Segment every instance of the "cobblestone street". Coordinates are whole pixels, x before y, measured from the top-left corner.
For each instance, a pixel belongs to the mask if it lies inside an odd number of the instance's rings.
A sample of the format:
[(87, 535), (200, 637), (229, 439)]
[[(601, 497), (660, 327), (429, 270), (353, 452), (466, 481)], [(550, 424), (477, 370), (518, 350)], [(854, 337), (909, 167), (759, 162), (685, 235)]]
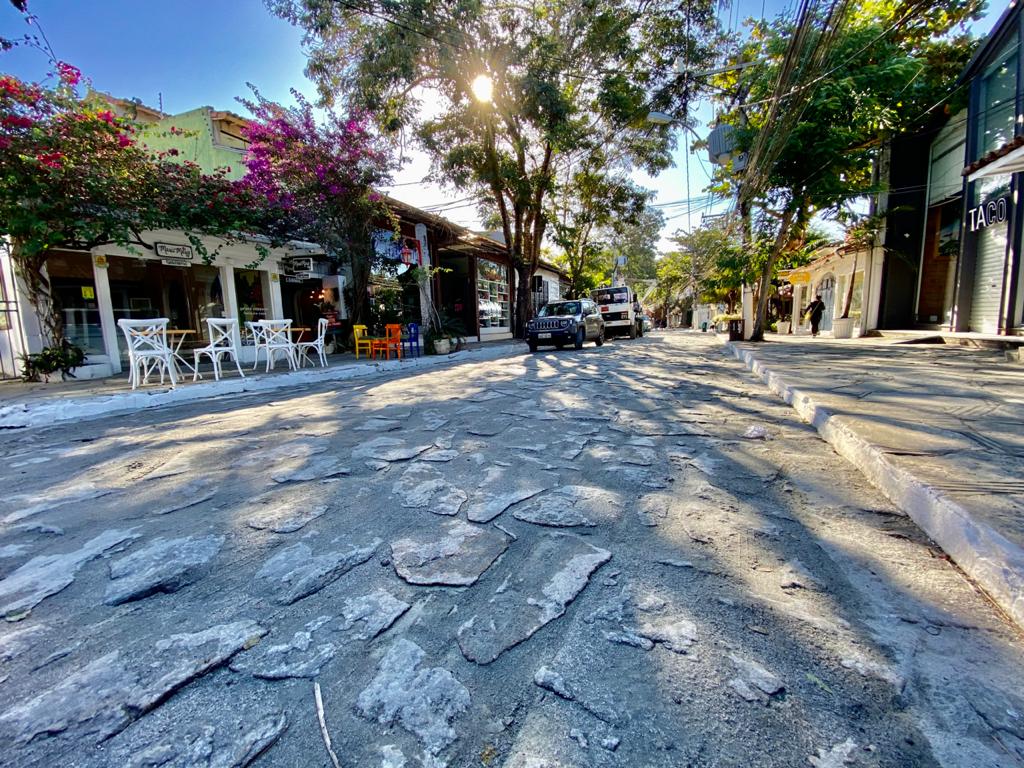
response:
[(644, 338), (304, 388), (204, 401), (82, 423), (0, 434), (4, 493), (0, 519), (0, 764), (12, 766), (332, 766), (322, 732), (326, 729), (341, 767), (502, 766), (512, 768), (736, 766), (961, 766), (997, 768), (1024, 764), (1024, 647), (1019, 633), (918, 529), (709, 335), (660, 333)]

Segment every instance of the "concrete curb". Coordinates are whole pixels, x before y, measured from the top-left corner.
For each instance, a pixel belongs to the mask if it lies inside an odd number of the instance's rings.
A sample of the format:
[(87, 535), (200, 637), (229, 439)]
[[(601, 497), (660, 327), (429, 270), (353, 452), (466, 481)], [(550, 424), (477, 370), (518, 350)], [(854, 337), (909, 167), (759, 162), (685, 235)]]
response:
[(757, 359), (754, 352), (727, 341), (724, 346), (776, 394), (795, 409), (802, 418), (815, 427), (822, 436), (842, 456), (852, 463), (898, 507), (902, 510), (969, 575), (975, 580), (1018, 626), (1024, 628), (1024, 550), (989, 526), (975, 521), (968, 509), (892, 462), (886, 453), (861, 435), (840, 416), (815, 403), (811, 396), (785, 380), (784, 375), (772, 370)]
[(90, 420), (112, 415), (232, 395), (295, 388), (327, 382), (364, 378), (400, 371), (417, 371), (454, 363), (481, 362), (514, 355), (520, 345), (503, 344), (476, 350), (456, 352), (445, 356), (421, 357), (403, 361), (392, 360), (368, 364), (362, 363), (348, 364), (331, 368), (319, 368), (274, 375), (248, 375), (244, 378), (230, 378), (176, 388), (140, 389), (108, 394), (77, 397), (57, 397), (17, 402), (0, 406), (0, 429), (21, 429), (44, 426), (70, 421)]

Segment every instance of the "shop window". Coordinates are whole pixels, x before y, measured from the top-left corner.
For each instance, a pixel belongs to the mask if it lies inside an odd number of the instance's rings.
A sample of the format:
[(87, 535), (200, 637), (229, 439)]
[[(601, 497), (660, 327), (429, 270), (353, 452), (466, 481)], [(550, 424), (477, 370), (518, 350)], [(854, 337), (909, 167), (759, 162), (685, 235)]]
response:
[(977, 149), (975, 160), (1009, 143), (1015, 136), (1017, 80), (1017, 52), (1005, 55), (983, 78), (981, 85), (981, 114), (977, 117), (978, 127)]
[(235, 269), (234, 276), (240, 324), (244, 327), (244, 323), (267, 319), (262, 281), (262, 272), (257, 270)]
[(72, 342), (85, 350), (89, 355), (105, 354), (99, 310), (96, 295), (91, 254), (86, 253), (56, 252), (47, 259), (47, 273), (51, 282), (52, 293), (63, 319), (65, 336)]
[(505, 266), (486, 259), (478, 259), (477, 268), (478, 309), (481, 329), (510, 328), (510, 313), (508, 271)]
[[(194, 331), (185, 339), (185, 347), (208, 341), (206, 317), (223, 317), (223, 293), (218, 269), (204, 265), (181, 267), (165, 265), (156, 260), (129, 257), (109, 256), (107, 269), (110, 284), (112, 308), (115, 319), (145, 319), (167, 317), (169, 329)], [(124, 356), (123, 340), (119, 334), (118, 341)]]
[(215, 267), (203, 265), (190, 267), (189, 272), (190, 279), (188, 284), (190, 309), (195, 319), (195, 328), (198, 332), (198, 339), (207, 340), (208, 327), (206, 322), (208, 318), (224, 318), (223, 292), (220, 279), (220, 270)]

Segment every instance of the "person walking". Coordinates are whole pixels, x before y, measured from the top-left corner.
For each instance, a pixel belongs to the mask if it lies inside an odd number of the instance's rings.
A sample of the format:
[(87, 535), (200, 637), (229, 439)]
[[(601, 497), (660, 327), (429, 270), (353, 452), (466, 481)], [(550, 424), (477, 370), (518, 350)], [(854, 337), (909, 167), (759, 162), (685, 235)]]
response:
[(804, 317), (809, 317), (811, 325), (812, 337), (817, 337), (819, 330), (819, 325), (825, 309), (825, 306), (819, 293), (803, 312)]

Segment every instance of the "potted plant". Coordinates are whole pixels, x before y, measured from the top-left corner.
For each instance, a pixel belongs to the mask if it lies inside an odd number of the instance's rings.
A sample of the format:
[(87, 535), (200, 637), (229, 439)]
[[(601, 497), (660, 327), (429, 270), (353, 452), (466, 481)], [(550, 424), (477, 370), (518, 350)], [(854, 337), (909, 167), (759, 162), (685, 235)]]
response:
[(83, 364), (86, 356), (84, 350), (66, 339), (62, 339), (59, 344), (46, 347), (39, 353), (25, 354), (21, 356), (23, 378), (27, 381), (39, 381), (47, 383), (64, 380), (68, 377), (74, 378), (72, 371)]
[(441, 312), (437, 312), (436, 317), (431, 317), (431, 322), (424, 335), (426, 350), (428, 354), (448, 354), (456, 350), (463, 340), (464, 332), (461, 322), (452, 318)]

